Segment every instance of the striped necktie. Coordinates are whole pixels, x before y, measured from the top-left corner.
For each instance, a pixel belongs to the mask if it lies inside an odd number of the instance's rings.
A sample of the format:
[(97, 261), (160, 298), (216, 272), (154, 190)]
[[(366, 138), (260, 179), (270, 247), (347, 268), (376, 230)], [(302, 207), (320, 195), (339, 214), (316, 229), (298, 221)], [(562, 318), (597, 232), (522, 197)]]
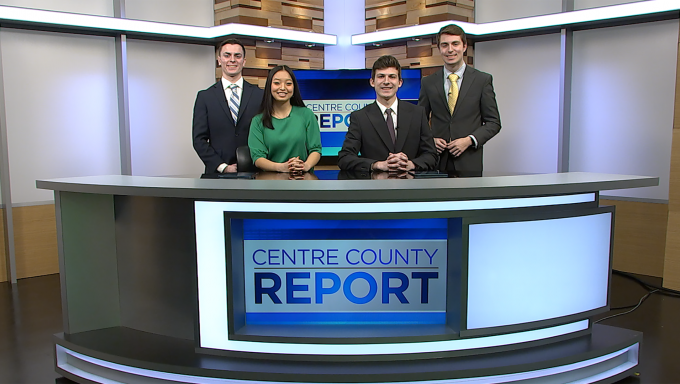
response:
[(450, 112), (452, 115), (454, 110), (458, 96), (459, 92), (458, 84), (457, 86), (458, 75), (452, 73), (448, 77), (450, 84), (448, 96), (448, 104)]
[(231, 91), (231, 95), (229, 101), (229, 106), (234, 123), (236, 126), (238, 116), (239, 108), (239, 97), (237, 92), (238, 88), (238, 85), (234, 84), (233, 84), (229, 86), (229, 87)]

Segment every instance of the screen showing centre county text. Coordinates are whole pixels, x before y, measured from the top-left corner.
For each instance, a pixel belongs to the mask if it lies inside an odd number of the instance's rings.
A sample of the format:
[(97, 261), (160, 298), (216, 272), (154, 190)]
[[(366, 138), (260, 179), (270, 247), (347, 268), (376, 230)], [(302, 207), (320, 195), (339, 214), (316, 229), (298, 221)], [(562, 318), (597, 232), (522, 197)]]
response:
[[(360, 70), (298, 70), (294, 71), (304, 102), (315, 114), (320, 127), (323, 156), (336, 156), (341, 148), (349, 125), (349, 117), (352, 112), (360, 109), (376, 100), (375, 90), (370, 85), (371, 69), (362, 69)], [(402, 69), (401, 73), (403, 84), (397, 94), (398, 98), (415, 104), (418, 100), (420, 88), (421, 74), (421, 69)]]
[(446, 319), (447, 219), (333, 220), (231, 219), (241, 222), (243, 230), (243, 260), (246, 324), (444, 324)]

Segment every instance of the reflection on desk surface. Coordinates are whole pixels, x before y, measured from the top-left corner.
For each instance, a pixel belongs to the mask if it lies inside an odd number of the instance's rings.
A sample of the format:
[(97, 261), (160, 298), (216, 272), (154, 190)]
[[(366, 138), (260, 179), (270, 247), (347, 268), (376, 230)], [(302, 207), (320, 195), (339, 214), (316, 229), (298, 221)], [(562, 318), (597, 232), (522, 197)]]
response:
[[(476, 172), (472, 173), (459, 172), (449, 173), (433, 171), (393, 173), (387, 172), (374, 172), (344, 171), (336, 169), (325, 169), (323, 170), (314, 170), (310, 172), (296, 174), (276, 172), (245, 172), (218, 174), (203, 174), (199, 178), (210, 179), (245, 179), (268, 180), (372, 180), (395, 179), (416, 179), (439, 178), (458, 178), (502, 176), (529, 175), (526, 173), (496, 173), (486, 172), (482, 175)], [(190, 175), (177, 176), (191, 178), (196, 176)]]

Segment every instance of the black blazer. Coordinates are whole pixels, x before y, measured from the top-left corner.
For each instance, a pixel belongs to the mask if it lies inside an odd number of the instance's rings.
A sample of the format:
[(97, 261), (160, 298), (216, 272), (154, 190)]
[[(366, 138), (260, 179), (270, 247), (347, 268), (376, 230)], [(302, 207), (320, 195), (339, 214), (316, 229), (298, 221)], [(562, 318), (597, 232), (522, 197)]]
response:
[(230, 164), (236, 163), (236, 148), (247, 145), (249, 131), (251, 120), (259, 111), (263, 96), (263, 90), (257, 86), (244, 81), (237, 124), (234, 125), (221, 80), (205, 90), (199, 91), (196, 98), (193, 117), (193, 147), (205, 165), (205, 173), (215, 173), (219, 165), (223, 163)]
[[(500, 131), (501, 125), (500, 118), (494, 92), (491, 75), (467, 66), (464, 73), (459, 94), (453, 115), (449, 113), (447, 97), (444, 91), (444, 73), (442, 69), (422, 79), (418, 105), (424, 107), (428, 117), (431, 117), (431, 125), (433, 137), (442, 138), (448, 141), (473, 135), (477, 140), (478, 148), (469, 147), (458, 158), (454, 158), (455, 171), (465, 173), (478, 173), (481, 177), (483, 156), (483, 145)], [(447, 169), (450, 153), (443, 151), (440, 156), (438, 169), (444, 171), (454, 171), (454, 169)]]
[(369, 171), (374, 162), (386, 160), (390, 153), (404, 152), (414, 164), (417, 170), (433, 170), (436, 163), (436, 152), (432, 135), (427, 120), (424, 109), (408, 102), (399, 100), (398, 104), (396, 129), (397, 133), (397, 142), (393, 144), (384, 118), (378, 105), (374, 102), (350, 114), (350, 124), (341, 150), (338, 155), (338, 165), (342, 170)]

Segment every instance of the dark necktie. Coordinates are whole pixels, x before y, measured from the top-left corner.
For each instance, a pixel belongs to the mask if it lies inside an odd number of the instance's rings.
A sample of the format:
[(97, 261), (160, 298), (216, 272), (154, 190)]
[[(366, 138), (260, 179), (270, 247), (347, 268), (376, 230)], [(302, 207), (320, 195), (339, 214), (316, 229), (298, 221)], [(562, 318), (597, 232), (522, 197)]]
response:
[(392, 143), (395, 144), (396, 142), (396, 137), (394, 124), (392, 116), (392, 110), (393, 109), (389, 108), (385, 111), (387, 116), (386, 121), (389, 133), (392, 140)]

